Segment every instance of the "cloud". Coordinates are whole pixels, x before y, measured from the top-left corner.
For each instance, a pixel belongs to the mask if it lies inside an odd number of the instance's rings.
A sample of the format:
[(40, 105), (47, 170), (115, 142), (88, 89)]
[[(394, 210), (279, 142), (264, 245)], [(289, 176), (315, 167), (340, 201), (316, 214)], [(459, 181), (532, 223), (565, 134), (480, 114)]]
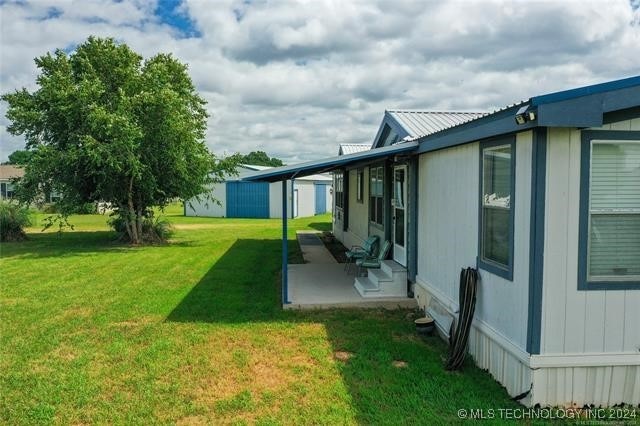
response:
[[(336, 154), (339, 142), (372, 142), (385, 108), (486, 111), (543, 93), (634, 75), (640, 68), (640, 11), (637, 0), (537, 2), (487, 1), (330, 1), (308, 0), (273, 2), (237, 0), (185, 0), (159, 4), (152, 0), (117, 1), (103, 0), (0, 2), (1, 28), (0, 90), (4, 93), (24, 86), (34, 90), (36, 70), (32, 59), (56, 48), (72, 49), (92, 34), (115, 37), (147, 57), (159, 52), (172, 52), (188, 65), (196, 87), (207, 100), (210, 116), (207, 143), (218, 154), (260, 149), (292, 163)], [(0, 160), (22, 145), (22, 139), (7, 135), (6, 105), (0, 105)]]

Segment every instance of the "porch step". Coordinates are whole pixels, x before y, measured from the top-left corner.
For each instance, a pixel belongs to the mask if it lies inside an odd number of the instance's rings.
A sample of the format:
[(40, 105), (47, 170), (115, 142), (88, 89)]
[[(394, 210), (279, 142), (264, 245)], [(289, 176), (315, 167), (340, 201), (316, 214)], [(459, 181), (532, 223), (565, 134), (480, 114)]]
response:
[(381, 264), (381, 269), (385, 274), (389, 276), (393, 276), (394, 271), (397, 275), (397, 273), (405, 272), (406, 274), (406, 268), (401, 265), (393, 260), (384, 260)]
[(377, 297), (380, 290), (380, 287), (373, 282), (371, 280), (369, 277), (356, 277), (355, 282), (355, 287), (362, 297)]
[(357, 277), (354, 285), (359, 294), (364, 298), (407, 297), (407, 272), (405, 268), (393, 260), (386, 260), (381, 263), (381, 269), (367, 269), (367, 277)]
[(380, 269), (368, 269), (368, 276), (371, 281), (379, 287), (381, 287), (385, 283), (394, 281), (392, 275), (386, 273)]

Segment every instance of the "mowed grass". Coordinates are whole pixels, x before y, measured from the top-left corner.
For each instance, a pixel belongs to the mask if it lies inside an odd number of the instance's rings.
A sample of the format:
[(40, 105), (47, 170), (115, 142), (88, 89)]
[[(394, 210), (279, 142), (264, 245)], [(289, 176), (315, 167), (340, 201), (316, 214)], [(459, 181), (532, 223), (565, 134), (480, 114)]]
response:
[[(360, 424), (458, 424), (458, 408), (513, 408), (517, 406), (491, 377), (468, 363), (461, 374), (442, 371), (447, 347), (436, 337), (423, 340), (415, 335), (409, 311), (345, 310), (302, 312), (283, 311), (280, 306), (281, 221), (181, 217), (181, 207), (166, 212), (177, 230), (169, 245), (130, 247), (117, 242), (105, 224), (106, 217), (98, 215), (73, 217), (74, 232), (41, 232), (39, 227), (30, 228), (29, 241), (1, 245), (0, 354), (0, 422), (8, 424)], [(291, 220), (289, 234), (292, 262), (301, 260), (295, 241), (295, 229), (330, 229), (329, 216)], [(393, 361), (406, 361), (406, 366), (393, 366)]]

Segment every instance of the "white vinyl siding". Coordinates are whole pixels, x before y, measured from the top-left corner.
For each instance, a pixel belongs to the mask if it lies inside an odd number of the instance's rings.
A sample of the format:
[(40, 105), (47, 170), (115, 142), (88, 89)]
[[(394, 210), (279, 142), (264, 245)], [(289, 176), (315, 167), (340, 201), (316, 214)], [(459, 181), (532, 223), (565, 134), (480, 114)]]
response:
[(640, 141), (606, 141), (594, 140), (591, 144), (591, 162), (589, 220), (588, 281), (620, 281), (640, 279)]

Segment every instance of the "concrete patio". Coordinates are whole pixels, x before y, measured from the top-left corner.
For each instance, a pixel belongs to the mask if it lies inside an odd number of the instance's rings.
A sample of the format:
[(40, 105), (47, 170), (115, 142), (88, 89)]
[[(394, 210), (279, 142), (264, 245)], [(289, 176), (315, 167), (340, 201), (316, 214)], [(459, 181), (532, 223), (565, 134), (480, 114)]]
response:
[(316, 309), (339, 308), (371, 308), (380, 307), (388, 309), (413, 308), (417, 306), (415, 299), (404, 297), (374, 298), (363, 298), (354, 287), (355, 277), (353, 273), (349, 274), (344, 270), (344, 265), (337, 262), (318, 237), (318, 232), (298, 232), (297, 237), (306, 264), (288, 264), (288, 300), (292, 303), (283, 305), (285, 309)]

